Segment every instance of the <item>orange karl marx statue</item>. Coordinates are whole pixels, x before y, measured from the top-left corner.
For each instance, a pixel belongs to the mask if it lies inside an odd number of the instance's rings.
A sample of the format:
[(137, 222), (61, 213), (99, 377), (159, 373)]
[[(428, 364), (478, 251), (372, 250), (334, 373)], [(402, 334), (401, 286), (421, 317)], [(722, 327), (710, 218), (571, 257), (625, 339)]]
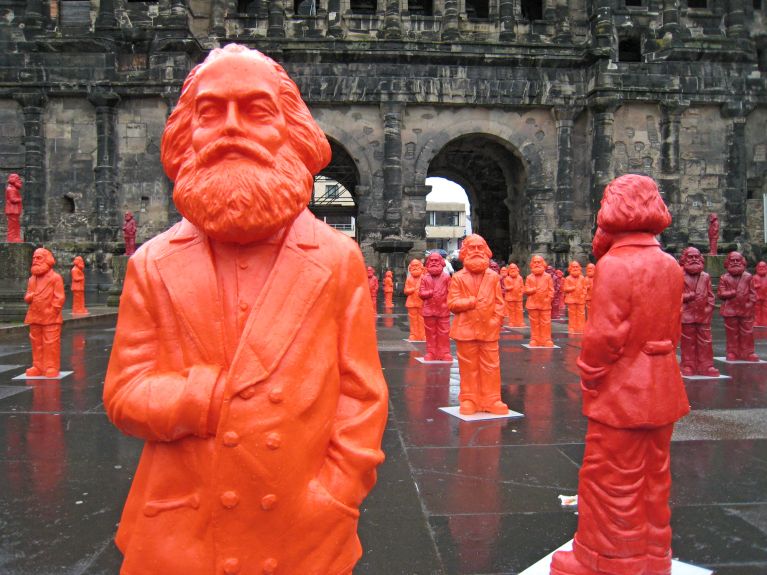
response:
[(523, 304), (524, 282), (520, 274), (518, 266), (512, 262), (508, 266), (508, 275), (502, 279), (502, 287), (505, 288), (504, 295), (510, 327), (524, 327)]
[(31, 273), (24, 299), (29, 306), (24, 322), (29, 325), (32, 354), (32, 366), (26, 370), (27, 377), (37, 377), (58, 378), (60, 371), (60, 342), (63, 319), (62, 310), (65, 301), (64, 284), (60, 275), (53, 270), (55, 260), (51, 252), (44, 248), (37, 248), (33, 254)]
[(383, 290), (384, 294), (384, 306), (387, 308), (393, 308), (393, 293), (394, 291), (393, 274), (391, 270), (387, 270), (385, 273)]
[(508, 413), (508, 406), (501, 401), (500, 392), (501, 382), (499, 348), (500, 330), (504, 315), (505, 304), (500, 286), (500, 275), (489, 267), (492, 253), (484, 239), (476, 234), (471, 234), (464, 239), (459, 255), (464, 267), (452, 276), (448, 293), (448, 307), (455, 316), (450, 329), (450, 337), (455, 340), (460, 374), (459, 412), (468, 416), (479, 411), (502, 415)]
[(73, 266), (71, 270), (72, 312), (75, 315), (88, 315), (89, 313), (85, 305), (85, 277), (84, 270), (85, 264), (82, 256), (76, 256), (73, 261)]
[(527, 296), (526, 307), (530, 321), (531, 337), (529, 345), (533, 347), (554, 347), (551, 335), (551, 318), (552, 302), (554, 295), (554, 286), (552, 276), (546, 272), (546, 263), (543, 257), (539, 255), (531, 257), (530, 265), (531, 273), (526, 278), (524, 291)]
[(376, 312), (377, 308), (377, 297), (379, 286), (379, 281), (375, 274), (375, 271), (373, 267), (367, 267), (367, 276), (368, 288), (371, 300), (374, 313)]
[(752, 278), (753, 289), (756, 295), (755, 312), (755, 326), (763, 327), (767, 327), (767, 262), (761, 260), (756, 266), (755, 273)]
[(22, 241), (20, 220), (22, 211), (22, 199), (21, 190), (23, 185), (21, 177), (15, 173), (11, 173), (8, 177), (5, 192), (5, 213), (7, 221), (7, 230), (6, 239), (7, 243), (17, 243)]
[[(593, 245), (598, 267), (593, 287), (596, 304), (587, 325), (577, 363), (581, 376), (584, 415), (588, 418), (585, 452), (579, 474), (578, 501), (578, 525), (571, 551), (555, 552), (551, 565), (552, 575), (671, 575), (671, 532), (668, 500), (671, 486), (670, 445), (674, 422), (690, 411), (675, 352), (680, 336), (680, 320), (683, 289), (682, 270), (673, 257), (663, 252), (656, 238), (672, 220), (653, 180), (643, 175), (624, 175), (607, 184), (597, 218), (598, 228)], [(647, 286), (652, 286), (652, 297), (647, 297)]]
[(419, 292), (424, 270), (422, 262), (417, 259), (413, 259), (408, 266), (409, 275), (406, 280), (403, 292), (407, 297), (405, 305), (407, 309), (410, 329), (409, 339), (412, 341), (425, 341), (425, 331), (424, 320), (422, 315), (423, 301), (420, 297)]
[(582, 269), (580, 263), (576, 261), (572, 261), (569, 265), (568, 270), (568, 275), (565, 279), (563, 285), (563, 291), (565, 295), (565, 302), (568, 308), (568, 332), (573, 333), (582, 333), (585, 325), (586, 280), (582, 275)]
[(362, 254), (355, 242), (316, 219), (307, 209), (315, 175), (330, 161), (330, 146), (284, 69), (263, 54), (235, 44), (214, 51), (189, 73), (162, 137), (161, 158), (167, 176), (175, 182), (174, 201), (184, 220), (144, 244), (128, 261), (113, 350), (105, 380), (104, 403), (109, 417), (122, 431), (146, 441), (115, 539), (124, 556), (122, 575), (350, 574), (362, 551), (356, 531), (360, 504), (376, 481), (376, 467), (384, 458), (379, 446), (387, 415), (387, 391), (377, 353), (375, 329)]
[(593, 283), (596, 270), (596, 266), (592, 263), (588, 263), (586, 267), (586, 275), (585, 279), (586, 285), (585, 306), (586, 316), (590, 318), (590, 311), (592, 296)]

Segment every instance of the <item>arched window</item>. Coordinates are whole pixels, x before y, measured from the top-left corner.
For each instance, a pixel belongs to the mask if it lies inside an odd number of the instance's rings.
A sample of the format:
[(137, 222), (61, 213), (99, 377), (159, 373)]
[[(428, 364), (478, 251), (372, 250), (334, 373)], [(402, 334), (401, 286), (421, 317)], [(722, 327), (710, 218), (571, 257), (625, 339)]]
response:
[(489, 4), (488, 0), (466, 0), (466, 11), (467, 17), (471, 20), (484, 20), (489, 18)]
[(67, 214), (73, 214), (75, 211), (75, 201), (70, 197), (65, 195), (61, 197), (61, 209), (62, 213)]
[(359, 14), (375, 14), (377, 10), (377, 4), (376, 0), (351, 0), (350, 6), (352, 13)]
[(539, 20), (543, 19), (543, 4), (542, 0), (522, 0), (521, 5), (521, 11), (522, 17), (528, 20)]
[(411, 15), (422, 16), (433, 16), (433, 0), (408, 0), (408, 10)]

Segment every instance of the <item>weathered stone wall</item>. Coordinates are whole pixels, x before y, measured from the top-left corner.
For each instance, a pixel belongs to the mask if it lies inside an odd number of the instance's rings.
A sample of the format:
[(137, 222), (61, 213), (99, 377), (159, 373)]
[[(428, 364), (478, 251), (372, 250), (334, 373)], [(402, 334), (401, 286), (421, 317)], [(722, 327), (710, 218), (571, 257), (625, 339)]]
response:
[(657, 105), (637, 104), (622, 105), (615, 113), (614, 134), (614, 150), (612, 158), (612, 169), (615, 176), (630, 173), (639, 173), (652, 177), (656, 177), (659, 170), (660, 158), (659, 113)]
[[(7, 180), (7, 176), (11, 173), (19, 173), (23, 179), (25, 163), (23, 137), (24, 136), (21, 109), (17, 102), (4, 98), (0, 103), (0, 183), (4, 191)], [(5, 217), (0, 217), (0, 238), (5, 239), (7, 229)], [(3, 192), (0, 196), (0, 213), (4, 213), (5, 201), (5, 196)]]
[[(752, 111), (746, 124), (746, 144), (748, 184), (747, 219), (747, 231), (752, 243), (764, 243), (764, 205), (763, 194), (767, 193), (767, 108), (760, 107)], [(760, 257), (758, 253), (754, 253), (755, 257)], [(760, 256), (767, 257), (767, 254)], [(764, 247), (761, 252), (765, 252)]]

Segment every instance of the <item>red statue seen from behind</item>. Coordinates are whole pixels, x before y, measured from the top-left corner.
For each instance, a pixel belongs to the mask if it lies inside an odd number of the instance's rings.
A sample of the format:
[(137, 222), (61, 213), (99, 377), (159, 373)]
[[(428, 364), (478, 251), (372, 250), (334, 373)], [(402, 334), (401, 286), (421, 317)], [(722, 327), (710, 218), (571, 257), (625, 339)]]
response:
[(752, 279), (754, 290), (756, 295), (755, 314), (755, 325), (761, 327), (767, 327), (767, 262), (761, 260), (756, 267), (756, 272)]
[(464, 267), (452, 276), (448, 296), (448, 307), (455, 315), (450, 331), (450, 336), (456, 343), (460, 375), (459, 412), (467, 416), (479, 411), (502, 415), (508, 413), (508, 407), (501, 400), (500, 394), (501, 382), (499, 348), (500, 330), (504, 315), (505, 305), (501, 291), (499, 274), (489, 267), (492, 253), (484, 239), (475, 233), (464, 239), (459, 255)]
[(688, 247), (681, 253), (680, 262), (684, 271), (684, 287), (681, 322), (681, 366), (682, 374), (690, 376), (694, 375), (716, 377), (721, 374), (714, 367), (711, 328), (714, 305), (714, 298), (710, 276), (704, 270), (704, 260), (699, 250), (694, 247)]
[[(605, 189), (597, 219), (598, 229), (594, 244), (597, 269), (593, 288), (595, 304), (584, 335), (578, 363), (583, 393), (583, 411), (588, 419), (585, 452), (579, 474), (578, 503), (578, 526), (571, 551), (555, 553), (551, 564), (552, 575), (671, 575), (670, 488), (670, 443), (674, 422), (690, 411), (675, 352), (679, 339), (683, 279), (681, 269), (672, 256), (664, 253), (655, 238), (672, 220), (652, 178), (628, 174), (613, 180)], [(653, 286), (653, 297), (647, 297), (646, 286)]]
[(394, 288), (393, 275), (391, 271), (387, 270), (384, 276), (384, 284), (383, 288), (384, 296), (384, 304), (385, 308), (393, 308), (393, 296)]
[(508, 275), (502, 281), (505, 289), (504, 296), (507, 308), (507, 312), (510, 327), (524, 327), (523, 304), (524, 282), (520, 274), (518, 266), (511, 262), (508, 266)]
[(532, 347), (554, 347), (551, 335), (551, 325), (552, 303), (554, 296), (554, 288), (552, 276), (546, 272), (546, 262), (542, 256), (536, 255), (531, 258), (530, 265), (531, 273), (526, 278), (524, 291), (527, 296), (526, 307), (530, 321), (531, 337), (529, 344)]
[(565, 295), (565, 302), (568, 307), (568, 333), (582, 333), (585, 325), (586, 281), (582, 274), (582, 269), (579, 262), (574, 261), (569, 264), (568, 271), (569, 275), (565, 279), (563, 286), (563, 292)]
[(60, 345), (61, 329), (63, 321), (62, 310), (65, 301), (64, 284), (60, 275), (53, 270), (55, 260), (51, 252), (43, 247), (34, 250), (31, 271), (32, 275), (29, 279), (24, 299), (29, 306), (24, 322), (29, 325), (32, 354), (32, 366), (25, 371), (28, 377), (37, 377), (58, 378), (60, 370)]
[(7, 220), (7, 237), (6, 241), (9, 243), (17, 243), (22, 241), (21, 234), (20, 221), (22, 210), (22, 195), (21, 197), (22, 182), (21, 177), (15, 173), (11, 173), (8, 177), (5, 192), (5, 213)]
[(759, 357), (755, 353), (753, 328), (755, 311), (756, 295), (752, 281), (751, 274), (746, 271), (746, 260), (740, 253), (733, 251), (726, 256), (724, 264), (727, 272), (720, 277), (716, 296), (722, 301), (719, 314), (724, 318), (726, 337), (726, 360), (731, 361), (737, 360), (744, 361), (759, 361)]
[(417, 259), (413, 259), (408, 266), (409, 275), (406, 280), (404, 288), (404, 293), (407, 297), (405, 304), (408, 312), (409, 324), (410, 329), (409, 338), (412, 341), (424, 341), (426, 337), (425, 334), (424, 321), (422, 313), (423, 301), (419, 295), (419, 291), (424, 269), (422, 262)]
[(124, 223), (122, 228), (125, 246), (125, 255), (130, 256), (134, 254), (136, 249), (136, 242), (135, 244), (137, 229), (137, 224), (131, 211), (129, 211), (124, 214)]
[(73, 261), (73, 266), (71, 270), (72, 312), (73, 315), (86, 315), (89, 313), (85, 305), (85, 277), (84, 270), (85, 264), (82, 256), (76, 256)]
[(362, 551), (356, 531), (360, 504), (376, 481), (376, 467), (384, 458), (379, 446), (387, 417), (387, 391), (378, 357), (374, 320), (362, 254), (355, 242), (315, 218), (307, 209), (314, 177), (330, 160), (330, 146), (284, 69), (263, 54), (236, 44), (213, 50), (188, 76), (164, 132), (160, 155), (167, 175), (174, 184), (174, 201), (184, 220), (144, 244), (128, 261), (114, 344), (104, 387), (104, 404), (110, 420), (123, 431), (146, 442), (119, 525), (116, 542), (124, 556), (123, 575), (350, 574)]
[(422, 314), (424, 318), (426, 341), (426, 352), (424, 356), (424, 361), (452, 361), (449, 344), (450, 312), (447, 305), (448, 289), (451, 278), (444, 270), (445, 264), (444, 259), (438, 252), (431, 252), (426, 259), (425, 267), (428, 273), (423, 276), (419, 290), (419, 294), (424, 303), (422, 310)]

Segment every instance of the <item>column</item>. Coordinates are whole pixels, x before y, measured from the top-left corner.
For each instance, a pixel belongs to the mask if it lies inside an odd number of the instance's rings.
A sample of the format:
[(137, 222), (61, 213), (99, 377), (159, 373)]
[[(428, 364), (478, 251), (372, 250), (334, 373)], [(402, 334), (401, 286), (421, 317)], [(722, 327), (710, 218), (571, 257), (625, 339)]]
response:
[(118, 29), (118, 23), (115, 14), (115, 9), (114, 0), (100, 0), (97, 17), (95, 23), (95, 31), (108, 31)]
[(24, 24), (26, 29), (38, 30), (42, 28), (43, 12), (42, 0), (27, 0), (24, 15)]
[(593, 127), (592, 156), (594, 160), (594, 170), (591, 199), (592, 213), (597, 214), (605, 186), (610, 182), (613, 177), (612, 167), (614, 114), (618, 107), (617, 101), (609, 100), (594, 103), (590, 106), (593, 116)]
[(572, 133), (574, 121), (584, 108), (580, 107), (571, 107), (557, 107), (552, 109), (557, 131), (558, 152), (557, 163), (556, 190), (555, 195), (557, 219), (557, 229), (573, 229), (573, 221), (574, 193), (571, 176), (573, 167)]
[(442, 32), (441, 37), (443, 41), (456, 41), (460, 39), (458, 12), (458, 0), (445, 0), (444, 11), (442, 22)]
[(384, 184), (383, 197), (385, 206), (384, 219), (384, 224), (388, 234), (399, 235), (401, 223), (402, 177), (402, 151), (401, 120), (404, 104), (397, 102), (388, 102), (383, 104), (382, 108), (384, 124), (384, 143), (383, 174)]
[(116, 160), (117, 152), (116, 124), (117, 108), (120, 98), (117, 93), (107, 90), (95, 90), (89, 94), (88, 99), (95, 108), (96, 114), (97, 146), (97, 157), (95, 171), (95, 188), (96, 196), (94, 205), (95, 217), (95, 232), (97, 240), (102, 242), (113, 241), (117, 236), (117, 230), (122, 219), (118, 213), (117, 194), (118, 189)]
[(339, 39), (344, 37), (343, 29), (341, 25), (341, 4), (340, 0), (328, 0), (328, 37)]
[(745, 25), (745, 19), (744, 0), (728, 0), (726, 18), (725, 16), (726, 26), (726, 34), (728, 38), (739, 39), (748, 39), (748, 32)]
[(570, 12), (568, 0), (556, 0), (553, 9), (553, 17), (555, 21), (555, 35), (558, 43), (571, 43), (572, 39), (570, 19)]
[(599, 56), (608, 56), (614, 59), (613, 48), (614, 28), (612, 18), (612, 4), (611, 0), (595, 0), (591, 22), (594, 46)]
[(659, 31), (659, 38), (669, 34), (673, 44), (677, 43), (680, 38), (681, 30), (679, 12), (679, 0), (663, 0), (662, 15), (662, 25)]
[(386, 0), (385, 8), (384, 27), (384, 39), (402, 39), (402, 25), (400, 7), (400, 0)]
[(499, 10), (500, 28), (499, 40), (502, 42), (512, 42), (516, 40), (515, 23), (516, 25), (515, 19), (514, 0), (500, 0)]
[[(164, 175), (168, 191), (167, 203), (166, 205), (168, 226), (171, 226), (181, 220), (182, 216), (178, 211), (173, 200), (173, 194), (174, 184)], [(180, 95), (180, 91), (176, 90), (168, 91), (163, 94), (163, 99), (166, 104), (166, 120), (171, 114), (178, 102)]]
[(174, 16), (187, 17), (187, 10), (185, 0), (171, 0), (171, 15)]
[(211, 36), (217, 37), (222, 39), (226, 36), (225, 23), (225, 19), (227, 12), (227, 0), (212, 0), (211, 5), (211, 10), (210, 27), (209, 32)]
[(688, 105), (675, 102), (662, 102), (660, 106), (661, 117), (660, 121), (661, 141), (660, 174), (657, 179), (661, 193), (670, 209), (672, 216), (672, 226), (663, 234), (668, 246), (686, 244), (689, 238), (689, 233), (682, 228), (682, 219), (678, 216), (683, 208), (682, 204), (680, 184), (680, 157), (679, 142), (681, 118)]
[(24, 121), (25, 167), (23, 177), (23, 216), (24, 231), (23, 236), (26, 241), (38, 243), (48, 239), (48, 216), (46, 202), (46, 176), (44, 164), (45, 144), (43, 114), (47, 99), (42, 92), (16, 93), (13, 98), (21, 104)]
[(724, 192), (724, 196), (726, 211), (726, 217), (722, 219), (722, 239), (726, 242), (731, 242), (739, 238), (746, 238), (747, 161), (746, 138), (746, 119), (752, 108), (745, 106), (741, 101), (731, 106), (726, 105), (722, 107), (722, 116), (732, 120), (726, 139), (728, 151), (725, 167), (726, 173), (726, 186)]
[(283, 0), (270, 0), (269, 5), (269, 12), (267, 36), (273, 38), (280, 38), (285, 37), (284, 20), (284, 4)]

